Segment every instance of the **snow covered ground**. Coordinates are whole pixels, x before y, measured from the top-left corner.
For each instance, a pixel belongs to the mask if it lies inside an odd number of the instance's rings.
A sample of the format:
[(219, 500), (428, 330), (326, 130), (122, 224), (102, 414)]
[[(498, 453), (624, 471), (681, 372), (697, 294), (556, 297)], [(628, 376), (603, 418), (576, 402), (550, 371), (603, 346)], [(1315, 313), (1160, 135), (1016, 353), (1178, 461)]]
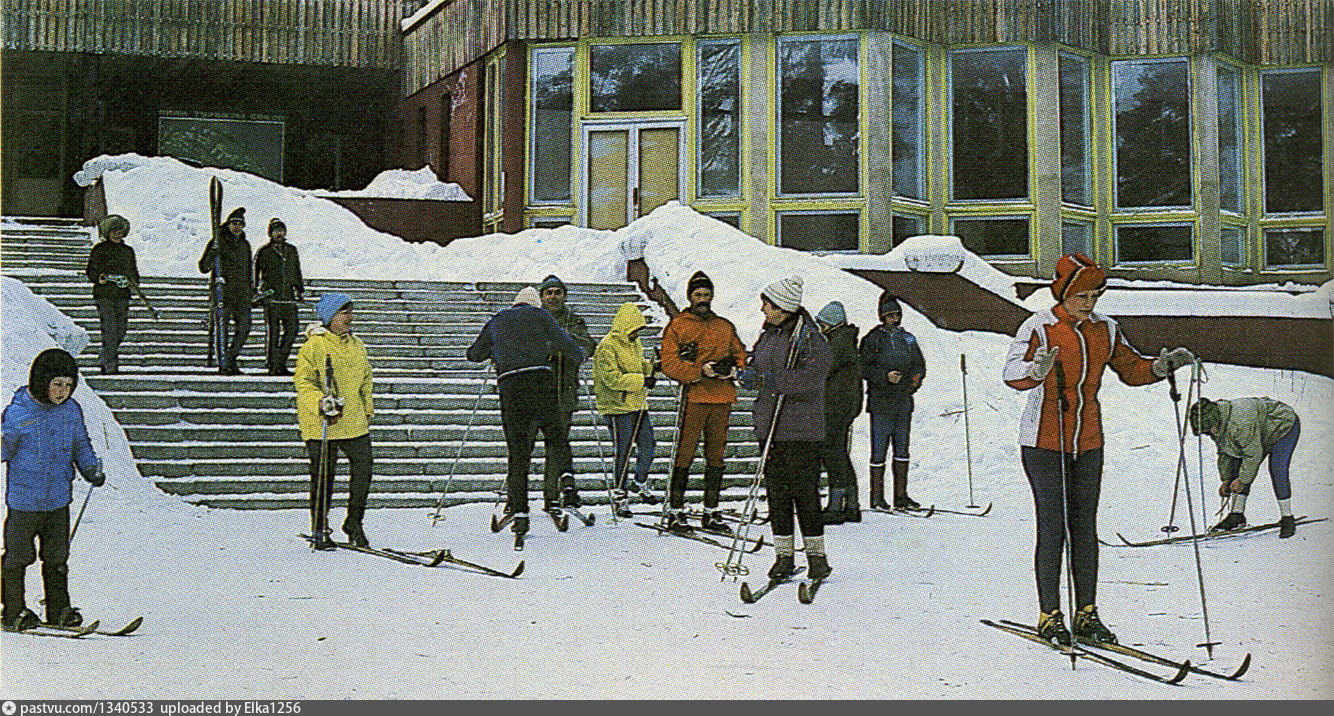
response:
[[(456, 506), (434, 527), (428, 510), (373, 510), (365, 523), (372, 542), (405, 549), (449, 548), (458, 556), (509, 570), (523, 557), (525, 574), (513, 582), (447, 569), (428, 570), (351, 552), (313, 553), (294, 535), (309, 526), (303, 511), (241, 512), (194, 507), (157, 492), (137, 474), (106, 407), (80, 386), (96, 448), (111, 447), (109, 484), (94, 493), (71, 552), (71, 586), (75, 603), (110, 627), (141, 614), (146, 623), (134, 637), (68, 640), (1, 634), (0, 696), (8, 698), (284, 697), (333, 698), (1118, 698), (1157, 699), (1330, 698), (1334, 693), (1334, 527), (1318, 522), (1281, 542), (1273, 532), (1207, 543), (1200, 547), (1216, 670), (1229, 671), (1249, 652), (1254, 665), (1238, 684), (1191, 675), (1181, 686), (1162, 686), (1082, 661), (1075, 671), (1061, 655), (979, 624), (982, 617), (1033, 622), (1037, 611), (1032, 571), (1033, 513), (1015, 442), (1024, 398), (999, 382), (1006, 336), (938, 330), (909, 308), (904, 323), (923, 345), (929, 371), (914, 414), (911, 493), (919, 502), (958, 509), (970, 500), (958, 354), (967, 354), (972, 486), (977, 504), (995, 504), (986, 518), (938, 514), (928, 519), (866, 513), (862, 523), (828, 528), (827, 545), (834, 573), (812, 606), (798, 604), (791, 584), (751, 606), (739, 602), (736, 581), (719, 579), (724, 551), (611, 520), (600, 507), (596, 526), (561, 533), (539, 519), (522, 554), (485, 527), (490, 505)], [(702, 267), (718, 285), (715, 306), (752, 342), (761, 322), (757, 293), (764, 284), (793, 272), (804, 276), (808, 308), (838, 297), (863, 331), (873, 326), (877, 289), (823, 258), (765, 245), (684, 207), (668, 206), (616, 233), (566, 227), (459, 241), (444, 249), (405, 244), (350, 223), (331, 202), (231, 172), (225, 206), (250, 206), (252, 245), (271, 211), (335, 231), (289, 229), (310, 275), (538, 280), (553, 271), (567, 280), (621, 280), (625, 258), (641, 255), (678, 301), (690, 272)], [(1110, 378), (1101, 391), (1108, 445), (1100, 518), (1102, 537), (1152, 538), (1168, 520), (1178, 451), (1174, 411), (1164, 383), (1130, 389)], [(1192, 547), (1103, 548), (1098, 602), (1104, 621), (1126, 641), (1177, 658), (1203, 661), (1204, 623)], [(109, 208), (130, 217), (142, 273), (193, 275), (204, 211), (198, 208), (207, 172), (148, 159), (107, 179)], [(1208, 364), (1207, 398), (1265, 395), (1293, 404), (1304, 421), (1292, 476), (1296, 514), (1326, 517), (1334, 506), (1334, 462), (1328, 448), (1334, 417), (1334, 380), (1308, 374)], [(36, 301), (5, 285), (4, 396), (26, 380), (26, 354), (54, 344)], [(1209, 522), (1217, 505), (1213, 445), (1187, 438), (1188, 481), (1200, 524), (1200, 463)], [(1277, 506), (1263, 470), (1246, 511), (1252, 524), (1277, 519)], [(854, 426), (853, 453), (866, 503), (866, 417)], [(755, 587), (773, 555), (769, 550), (746, 558)], [(1211, 306), (1236, 307), (1222, 290), (1203, 293)], [(41, 592), (36, 568), (29, 570), (30, 605)], [(1318, 311), (1329, 285), (1304, 296)], [(1174, 524), (1191, 529), (1184, 503)]]

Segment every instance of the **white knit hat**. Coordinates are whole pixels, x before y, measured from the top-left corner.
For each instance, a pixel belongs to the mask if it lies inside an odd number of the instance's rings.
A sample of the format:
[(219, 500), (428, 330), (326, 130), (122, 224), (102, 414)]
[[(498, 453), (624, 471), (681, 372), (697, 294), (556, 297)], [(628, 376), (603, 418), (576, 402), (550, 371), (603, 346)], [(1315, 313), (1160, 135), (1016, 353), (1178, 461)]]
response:
[(526, 286), (518, 292), (513, 305), (526, 304), (534, 306), (541, 306), (541, 300), (537, 290), (531, 286)]
[(779, 308), (790, 313), (797, 312), (801, 305), (803, 286), (803, 279), (799, 276), (794, 275), (774, 282), (764, 288), (762, 295), (766, 297)]

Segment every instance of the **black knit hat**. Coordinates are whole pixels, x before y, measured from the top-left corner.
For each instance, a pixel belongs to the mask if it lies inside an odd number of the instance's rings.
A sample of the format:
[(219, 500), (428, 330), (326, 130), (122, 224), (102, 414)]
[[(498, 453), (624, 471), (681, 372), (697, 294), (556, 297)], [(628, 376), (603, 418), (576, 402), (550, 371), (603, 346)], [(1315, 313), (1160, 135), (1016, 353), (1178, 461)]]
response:
[(902, 310), (900, 305), (896, 296), (886, 291), (881, 294), (878, 304), (878, 316), (882, 318), (887, 314), (892, 313), (897, 313), (902, 314)]
[(558, 288), (568, 293), (568, 289), (561, 279), (553, 274), (548, 276), (538, 285), (537, 289), (540, 293), (550, 288)]
[(240, 221), (244, 226), (245, 222), (245, 207), (238, 207), (230, 213), (224, 223), (225, 224), (230, 223), (233, 221)]
[(281, 227), (285, 232), (287, 227), (281, 219), (274, 217), (269, 222), (267, 230), (268, 235), (272, 235), (275, 229)]
[(714, 286), (710, 278), (701, 270), (695, 272), (688, 281), (686, 294), (687, 298), (698, 288), (706, 288), (713, 292)]
[(78, 369), (74, 358), (65, 350), (58, 348), (51, 348), (40, 353), (31, 364), (28, 388), (30, 395), (41, 404), (51, 405), (49, 398), (49, 387), (51, 380), (57, 377), (67, 377), (73, 380), (73, 389), (78, 387)]

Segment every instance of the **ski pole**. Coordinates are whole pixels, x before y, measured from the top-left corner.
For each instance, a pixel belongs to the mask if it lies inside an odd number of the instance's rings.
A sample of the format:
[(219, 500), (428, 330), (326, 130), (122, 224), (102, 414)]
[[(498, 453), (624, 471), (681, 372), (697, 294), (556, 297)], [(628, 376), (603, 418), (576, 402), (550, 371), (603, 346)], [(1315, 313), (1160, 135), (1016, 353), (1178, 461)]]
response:
[(972, 466), (971, 461), (971, 449), (968, 402), (966, 383), (966, 355), (961, 352), (960, 363), (963, 397), (963, 408), (965, 427), (966, 460), (970, 498), (968, 508), (977, 508), (974, 498)]
[[(1203, 433), (1197, 435), (1197, 475), (1200, 487), (1202, 523), (1207, 532), (1208, 524), (1206, 497), (1207, 493), (1204, 486)], [(1202, 386), (1205, 381), (1205, 375), (1203, 365), (1198, 356), (1194, 361), (1192, 369), (1192, 377), (1195, 387), (1196, 402), (1202, 400)]]
[[(1162, 527), (1160, 531), (1170, 534), (1180, 530), (1174, 523), (1180, 485), (1185, 472), (1184, 443), (1185, 438), (1182, 432), (1178, 430), (1179, 456), (1175, 474), (1173, 496), (1169, 513), (1168, 525)], [(1174, 372), (1168, 375), (1170, 389), (1169, 394), (1175, 405), (1179, 405), (1181, 396), (1175, 382)], [(1191, 403), (1191, 397), (1194, 386), (1193, 380), (1188, 386), (1187, 404)], [(1185, 478), (1188, 482), (1188, 473)]]
[[(1064, 428), (1064, 415), (1068, 405), (1064, 369), (1060, 360), (1056, 360), (1054, 366), (1056, 372), (1055, 379), (1057, 392), (1059, 444), (1060, 449), (1059, 460), (1064, 537), (1063, 542), (1066, 564), (1067, 594), (1071, 617), (1071, 630), (1077, 615), (1073, 577), (1073, 556), (1068, 493), (1066, 458), (1067, 447)], [(1077, 653), (1072, 648), (1068, 651), (1072, 670), (1076, 668)], [(1077, 450), (1078, 436), (1074, 435), (1074, 441)]]
[(94, 486), (90, 485), (77, 516), (71, 529), (69, 537), (69, 541), (72, 542), (92, 493), (95, 488)]
[(619, 517), (616, 513), (612, 491), (611, 479), (606, 466), (605, 454), (601, 443), (598, 416), (593, 386), (593, 380), (591, 376), (587, 386), (590, 419), (597, 446), (600, 463), (602, 468), (604, 485), (608, 494), (608, 503), (611, 509), (611, 522), (619, 522)]
[[(1206, 593), (1203, 577), (1201, 557), (1199, 549), (1199, 535), (1194, 516), (1192, 500), (1188, 477), (1184, 481), (1187, 503), (1187, 508), (1190, 519), (1193, 548), (1205, 635), (1205, 642), (1195, 646), (1205, 648), (1209, 659), (1212, 659), (1212, 649), (1218, 642), (1212, 642), (1207, 610)], [(1179, 439), (1178, 480), (1185, 465), (1184, 448), (1185, 426), (1181, 416), (1179, 401), (1180, 395), (1176, 388), (1175, 371), (1169, 371), (1168, 376), (1170, 389), (1169, 393), (1173, 400), (1175, 419)]]
[(677, 392), (677, 408), (675, 421), (672, 447), (670, 460), (668, 464), (668, 475), (665, 481), (662, 502), (661, 516), (664, 520), (670, 508), (670, 498), (672, 477), (680, 448), (682, 428), (687, 406), (688, 386), (684, 383), (678, 383)]
[(484, 392), (489, 382), (489, 375), (484, 375), (483, 380), (480, 386), (462, 439), (459, 444), (453, 464), (445, 482), (432, 519), (432, 526), (445, 519), (441, 512), (453, 477), (467, 441)]

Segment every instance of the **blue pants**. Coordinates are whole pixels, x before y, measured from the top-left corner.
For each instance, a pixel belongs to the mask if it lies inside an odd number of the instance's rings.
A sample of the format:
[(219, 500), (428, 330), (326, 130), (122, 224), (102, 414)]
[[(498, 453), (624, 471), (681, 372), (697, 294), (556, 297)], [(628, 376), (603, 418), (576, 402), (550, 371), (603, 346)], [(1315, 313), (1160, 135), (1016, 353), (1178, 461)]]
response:
[(909, 443), (912, 414), (912, 405), (909, 403), (891, 411), (871, 413), (871, 450), (870, 461), (872, 465), (884, 465), (889, 443), (893, 441), (893, 455), (896, 460), (909, 461)]
[[(1060, 607), (1061, 565), (1067, 534), (1070, 542), (1076, 609), (1095, 603), (1099, 552), (1097, 534), (1097, 513), (1103, 464), (1103, 448), (1088, 450), (1075, 456), (1066, 452), (1063, 470), (1061, 452), (1022, 445), (1020, 457), (1034, 497), (1037, 530), (1034, 560), (1040, 611), (1049, 612)], [(1069, 528), (1064, 527), (1068, 511)]]
[(128, 330), (128, 320), (129, 300), (122, 298), (95, 298), (94, 301), (98, 312), (101, 332), (101, 342), (99, 354), (99, 361), (103, 373), (113, 373), (118, 371), (118, 356), (120, 346)]
[[(1276, 498), (1280, 500), (1290, 499), (1291, 493), (1289, 470), (1291, 459), (1300, 435), (1300, 422), (1298, 418), (1287, 433), (1276, 443), (1271, 447), (1268, 455), (1270, 476)], [(1234, 480), (1240, 464), (1240, 459), (1234, 459), (1231, 473)], [(1247, 485), (1241, 494), (1249, 495), (1251, 486)]]
[(604, 415), (604, 419), (610, 430), (615, 449), (614, 473), (617, 478), (617, 488), (626, 489), (629, 481), (627, 470), (630, 448), (633, 441), (637, 446), (635, 476), (635, 482), (645, 483), (652, 466), (656, 447), (654, 430), (646, 410), (634, 412)]

